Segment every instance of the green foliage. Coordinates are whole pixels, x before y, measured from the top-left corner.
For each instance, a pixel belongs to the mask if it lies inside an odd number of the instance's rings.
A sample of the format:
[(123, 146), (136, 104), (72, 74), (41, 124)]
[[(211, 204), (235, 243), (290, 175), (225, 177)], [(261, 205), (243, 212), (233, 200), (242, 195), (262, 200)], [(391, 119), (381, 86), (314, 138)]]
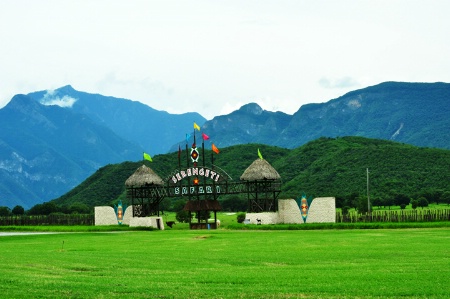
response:
[(403, 194), (397, 194), (394, 200), (396, 205), (400, 206), (403, 205), (405, 206), (409, 204), (410, 203), (410, 199), (407, 195)]
[(176, 213), (176, 220), (179, 222), (184, 223), (188, 223), (190, 220), (189, 212), (184, 210), (181, 210)]
[(362, 197), (357, 197), (356, 202), (356, 208), (359, 213), (364, 213), (368, 212), (369, 206), (368, 200), (367, 197), (360, 196)]
[(11, 211), (8, 207), (4, 206), (0, 206), (0, 216), (6, 216), (10, 215)]
[(446, 205), (450, 205), (450, 191), (445, 191), (444, 193), (443, 191), (442, 198), (442, 202), (448, 204)]
[(209, 211), (199, 211), (201, 212), (196, 212), (195, 214), (195, 218), (198, 220), (204, 221), (210, 219), (211, 217), (211, 212)]
[[(341, 138), (320, 138), (293, 150), (259, 144), (247, 144), (222, 148), (219, 155), (214, 155), (214, 163), (228, 174), (234, 181), (238, 181), (245, 170), (254, 160), (258, 159), (257, 153), (258, 147), (264, 158), (279, 172), (283, 183), (280, 198), (296, 198), (304, 192), (313, 197), (335, 196), (337, 207), (356, 207), (358, 203), (357, 197), (367, 197), (367, 167), (369, 171), (369, 182), (370, 196), (373, 206), (395, 206), (395, 198), (404, 195), (409, 198), (426, 197), (429, 202), (435, 202), (437, 197), (443, 203), (445, 192), (450, 192), (448, 183), (450, 179), (450, 150), (420, 148), (395, 142), (357, 137), (343, 137)], [(109, 205), (119, 198), (128, 205), (125, 195), (125, 181), (143, 162), (126, 162), (103, 167), (81, 184), (63, 196), (53, 201), (59, 205), (70, 205), (77, 202), (83, 203), (92, 208), (99, 205)], [(153, 156), (153, 163), (144, 162), (165, 180), (172, 171), (178, 168), (177, 152)], [(219, 199), (227, 207), (226, 200), (239, 201), (225, 196)], [(180, 210), (174, 206), (178, 200), (172, 199), (172, 211)], [(205, 156), (210, 157), (212, 152), (207, 150)], [(205, 165), (210, 165), (208, 158)], [(233, 208), (238, 209), (233, 203)]]
[(428, 200), (424, 197), (423, 196), (419, 198), (418, 201), (418, 206), (422, 208), (427, 207), (429, 204)]
[(15, 215), (23, 215), (25, 213), (25, 209), (21, 206), (20, 205), (16, 205), (12, 210), (12, 214)]
[(61, 212), (61, 208), (57, 206), (58, 205), (54, 202), (43, 202), (45, 203), (35, 205), (29, 210), (27, 212), (28, 215), (49, 215), (52, 213), (54, 213)]
[(84, 214), (90, 214), (91, 211), (88, 205), (84, 204), (85, 203), (75, 202), (77, 203), (73, 203), (69, 208), (69, 213)]
[(237, 222), (239, 223), (243, 223), (245, 219), (246, 215), (246, 213), (238, 213), (237, 216)]
[(242, 198), (242, 197), (235, 195), (233, 195), (228, 197), (221, 202), (222, 210), (223, 211), (233, 212), (242, 211), (246, 211), (247, 209), (248, 204), (247, 200)]

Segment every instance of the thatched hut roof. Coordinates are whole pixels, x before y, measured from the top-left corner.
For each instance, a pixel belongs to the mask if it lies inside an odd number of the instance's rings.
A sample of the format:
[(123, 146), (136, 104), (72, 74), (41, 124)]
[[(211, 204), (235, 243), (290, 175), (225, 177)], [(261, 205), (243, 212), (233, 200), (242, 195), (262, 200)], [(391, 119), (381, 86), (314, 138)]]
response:
[(218, 211), (222, 210), (222, 208), (219, 203), (218, 200), (192, 200), (188, 201), (183, 209), (183, 210), (188, 211), (194, 212), (199, 211)]
[(256, 159), (244, 172), (239, 179), (248, 181), (263, 180), (265, 179), (270, 180), (277, 180), (281, 179), (281, 178), (277, 171), (264, 159)]
[(150, 168), (144, 165), (140, 167), (126, 180), (125, 185), (128, 187), (141, 187), (147, 185), (164, 185), (164, 181)]

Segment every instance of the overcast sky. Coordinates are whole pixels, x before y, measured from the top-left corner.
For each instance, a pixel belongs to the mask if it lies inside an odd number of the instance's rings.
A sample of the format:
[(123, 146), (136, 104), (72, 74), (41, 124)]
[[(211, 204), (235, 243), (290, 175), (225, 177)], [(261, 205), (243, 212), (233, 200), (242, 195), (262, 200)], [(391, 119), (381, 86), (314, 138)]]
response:
[(54, 89), (70, 84), (77, 90), (140, 101), (156, 109), (176, 113), (195, 111), (210, 119), (215, 116), (226, 114), (249, 102), (256, 102), (267, 110), (293, 114), (302, 104), (326, 102), (350, 91), (388, 81), (429, 82), (450, 82), (450, 0), (399, 1), (391, 0), (305, 1), (261, 0), (187, 1), (126, 1), (0, 0), (0, 107), (6, 105), (15, 94)]

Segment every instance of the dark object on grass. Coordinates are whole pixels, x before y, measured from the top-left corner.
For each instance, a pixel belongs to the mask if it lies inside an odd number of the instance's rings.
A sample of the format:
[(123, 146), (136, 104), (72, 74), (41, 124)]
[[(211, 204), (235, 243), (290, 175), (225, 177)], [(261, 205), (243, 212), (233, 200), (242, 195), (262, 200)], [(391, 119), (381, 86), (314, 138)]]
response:
[(168, 227), (172, 228), (172, 225), (176, 224), (175, 221), (168, 221), (166, 222), (167, 226), (170, 226)]

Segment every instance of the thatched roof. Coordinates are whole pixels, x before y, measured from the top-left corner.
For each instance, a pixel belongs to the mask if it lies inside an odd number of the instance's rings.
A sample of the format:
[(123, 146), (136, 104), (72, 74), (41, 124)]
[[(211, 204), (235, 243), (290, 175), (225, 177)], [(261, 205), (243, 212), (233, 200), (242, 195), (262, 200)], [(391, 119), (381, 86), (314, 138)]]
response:
[(188, 211), (194, 212), (199, 211), (218, 211), (222, 210), (222, 209), (218, 200), (191, 200), (189, 201), (188, 201), (183, 209), (183, 210)]
[(277, 171), (264, 159), (257, 159), (247, 168), (241, 176), (240, 179), (243, 180), (249, 181), (262, 180), (266, 179), (269, 180), (278, 180), (281, 178)]
[(126, 180), (125, 185), (128, 187), (141, 187), (147, 185), (164, 185), (164, 181), (150, 168), (144, 165), (140, 167)]

